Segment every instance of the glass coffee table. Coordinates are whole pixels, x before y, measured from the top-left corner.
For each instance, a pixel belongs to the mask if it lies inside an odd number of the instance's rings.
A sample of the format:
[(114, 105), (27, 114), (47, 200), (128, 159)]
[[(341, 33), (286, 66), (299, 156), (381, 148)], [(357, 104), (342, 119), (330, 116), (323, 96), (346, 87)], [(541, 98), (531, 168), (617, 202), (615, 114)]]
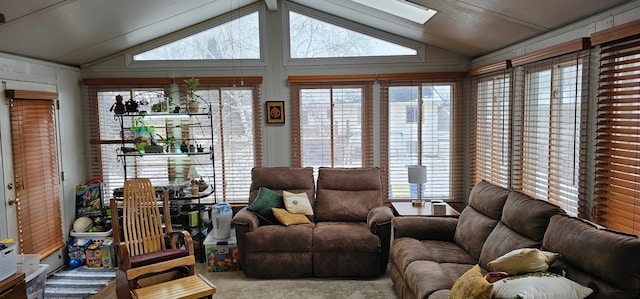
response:
[(395, 210), (398, 216), (439, 216), (458, 217), (460, 213), (445, 202), (437, 202), (437, 204), (444, 205), (444, 212), (440, 212), (436, 211), (434, 214), (433, 203), (431, 202), (426, 202), (421, 206), (415, 206), (410, 202), (391, 202), (392, 206)]

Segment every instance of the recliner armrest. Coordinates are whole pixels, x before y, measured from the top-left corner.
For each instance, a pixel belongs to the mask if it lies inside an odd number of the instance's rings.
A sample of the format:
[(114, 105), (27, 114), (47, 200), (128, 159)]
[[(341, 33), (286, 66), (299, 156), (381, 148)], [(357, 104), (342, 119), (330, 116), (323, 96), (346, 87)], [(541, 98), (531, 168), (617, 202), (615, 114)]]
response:
[(260, 226), (259, 220), (256, 214), (250, 211), (246, 207), (239, 210), (236, 214), (232, 219), (231, 223), (237, 228), (239, 227), (244, 227), (243, 231), (249, 232), (254, 230)]
[(394, 233), (394, 238), (409, 237), (421, 240), (430, 240), (453, 241), (454, 236), (458, 221), (458, 218), (446, 217), (395, 217), (392, 222)]
[(394, 217), (393, 213), (389, 207), (383, 206), (379, 206), (372, 208), (369, 212), (367, 216), (367, 222), (368, 226), (372, 233), (377, 234), (377, 229), (380, 225), (384, 225), (389, 224)]

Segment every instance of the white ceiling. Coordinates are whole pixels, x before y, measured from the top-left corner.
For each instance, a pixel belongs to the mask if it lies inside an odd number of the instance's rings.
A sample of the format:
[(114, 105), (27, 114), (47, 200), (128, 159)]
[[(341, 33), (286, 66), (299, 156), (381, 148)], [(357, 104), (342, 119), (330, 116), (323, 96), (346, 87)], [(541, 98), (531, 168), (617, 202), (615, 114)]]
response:
[[(92, 62), (162, 36), (220, 15), (257, 1), (251, 0), (24, 0), (1, 0), (0, 13), (5, 14), (6, 24), (0, 24), (0, 52), (8, 53), (76, 66)], [(453, 52), (472, 58), (489, 53), (596, 14), (624, 3), (640, 0), (411, 0), (416, 3), (440, 11), (429, 21), (422, 26), (348, 0), (290, 0), (290, 1)], [(272, 7), (282, 8), (282, 0), (265, 0)]]

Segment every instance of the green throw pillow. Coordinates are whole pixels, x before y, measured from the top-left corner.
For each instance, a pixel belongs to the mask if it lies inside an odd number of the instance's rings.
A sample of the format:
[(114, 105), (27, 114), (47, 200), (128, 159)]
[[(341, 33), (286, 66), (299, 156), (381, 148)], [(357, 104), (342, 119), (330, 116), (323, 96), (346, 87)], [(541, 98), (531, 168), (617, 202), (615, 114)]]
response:
[(255, 213), (260, 219), (263, 224), (280, 224), (278, 220), (275, 217), (271, 209), (274, 208), (285, 208), (284, 203), (283, 196), (265, 187), (260, 187), (258, 194), (255, 199), (250, 206), (247, 207), (247, 211), (248, 210)]

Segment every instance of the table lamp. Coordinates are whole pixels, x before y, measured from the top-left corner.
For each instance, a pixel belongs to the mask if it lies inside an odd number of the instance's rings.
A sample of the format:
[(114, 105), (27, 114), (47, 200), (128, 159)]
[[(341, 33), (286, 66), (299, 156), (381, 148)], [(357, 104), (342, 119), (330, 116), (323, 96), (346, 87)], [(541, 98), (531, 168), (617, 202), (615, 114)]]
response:
[(426, 183), (427, 179), (426, 172), (427, 168), (423, 165), (410, 165), (408, 168), (408, 179), (409, 183), (413, 184), (417, 184), (418, 198), (417, 200), (412, 200), (412, 205), (423, 205), (424, 203), (422, 199), (422, 187), (424, 183)]

